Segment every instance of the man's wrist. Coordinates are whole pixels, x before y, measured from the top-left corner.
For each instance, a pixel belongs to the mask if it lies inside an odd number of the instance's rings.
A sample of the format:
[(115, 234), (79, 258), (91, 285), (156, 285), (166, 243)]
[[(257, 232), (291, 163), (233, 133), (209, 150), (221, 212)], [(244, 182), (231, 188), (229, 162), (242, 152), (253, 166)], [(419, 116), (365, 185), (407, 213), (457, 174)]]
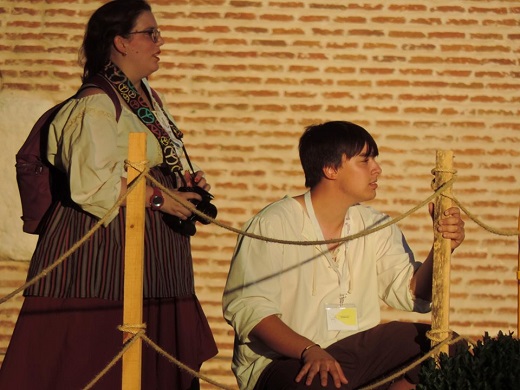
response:
[(314, 347), (322, 348), (321, 347), (319, 344), (315, 343), (309, 345), (303, 349), (300, 355), (300, 361), (303, 362), (305, 352), (306, 352), (310, 349)]

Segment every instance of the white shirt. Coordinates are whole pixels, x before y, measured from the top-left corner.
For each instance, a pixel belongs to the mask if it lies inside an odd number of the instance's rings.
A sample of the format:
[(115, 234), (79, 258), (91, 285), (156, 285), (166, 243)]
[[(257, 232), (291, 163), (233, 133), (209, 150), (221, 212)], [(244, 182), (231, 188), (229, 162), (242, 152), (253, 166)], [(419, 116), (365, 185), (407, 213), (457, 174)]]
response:
[[(236, 337), (232, 367), (241, 389), (252, 389), (264, 368), (278, 355), (259, 341), (249, 339), (249, 333), (262, 319), (275, 314), (287, 325), (296, 332), (319, 344), (324, 348), (343, 338), (378, 325), (380, 321), (380, 299), (390, 306), (401, 310), (425, 312), (429, 311), (429, 303), (413, 299), (409, 287), (414, 271), (421, 264), (416, 262), (399, 229), (393, 225), (374, 233), (351, 241), (342, 246), (344, 254), (337, 256), (336, 261), (342, 277), (348, 280), (344, 304), (354, 304), (358, 311), (359, 329), (354, 331), (328, 331), (325, 313), (325, 304), (339, 304), (340, 288), (337, 270), (333, 269), (321, 245), (292, 245), (268, 242), (243, 236), (239, 238), (231, 266), (223, 298), (224, 317), (235, 329)], [(266, 207), (246, 224), (246, 232), (287, 241), (319, 241), (311, 219), (300, 204), (292, 197), (287, 197)], [(350, 207), (345, 219), (351, 235), (388, 221), (387, 216), (369, 207), (358, 205)]]

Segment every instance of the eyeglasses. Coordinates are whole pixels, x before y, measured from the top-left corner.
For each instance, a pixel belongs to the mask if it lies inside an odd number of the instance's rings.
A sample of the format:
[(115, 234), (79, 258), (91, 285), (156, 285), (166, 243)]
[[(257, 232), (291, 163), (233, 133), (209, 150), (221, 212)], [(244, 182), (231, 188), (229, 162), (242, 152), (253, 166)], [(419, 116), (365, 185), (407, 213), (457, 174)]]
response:
[(140, 31), (136, 31), (128, 33), (128, 35), (137, 34), (148, 34), (153, 42), (156, 43), (158, 42), (161, 35), (161, 33), (159, 29), (155, 28), (151, 28), (149, 29)]

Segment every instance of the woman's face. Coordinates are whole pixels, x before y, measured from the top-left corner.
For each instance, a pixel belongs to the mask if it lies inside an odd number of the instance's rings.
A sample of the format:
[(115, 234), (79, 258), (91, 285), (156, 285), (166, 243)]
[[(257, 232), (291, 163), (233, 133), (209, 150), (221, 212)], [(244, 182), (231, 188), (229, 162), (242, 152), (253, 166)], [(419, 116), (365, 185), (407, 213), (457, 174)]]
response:
[(159, 56), (161, 52), (160, 47), (164, 44), (164, 40), (161, 38), (154, 15), (148, 11), (144, 11), (137, 19), (134, 27), (126, 39), (124, 38), (127, 50), (126, 55), (123, 59), (124, 71), (127, 76), (136, 81), (148, 76), (159, 69)]

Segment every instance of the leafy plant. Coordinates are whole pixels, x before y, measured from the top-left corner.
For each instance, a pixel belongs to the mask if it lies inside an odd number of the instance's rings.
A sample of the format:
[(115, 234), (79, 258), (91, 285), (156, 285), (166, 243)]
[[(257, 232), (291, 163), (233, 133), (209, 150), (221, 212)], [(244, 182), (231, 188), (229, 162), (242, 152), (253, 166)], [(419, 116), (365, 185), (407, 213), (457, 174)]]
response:
[(483, 340), (479, 341), (472, 349), (460, 349), (452, 357), (442, 352), (439, 356), (438, 365), (434, 358), (430, 358), (422, 365), (420, 373), (420, 384), (416, 386), (418, 390), (499, 390), (520, 389), (520, 340), (513, 337), (513, 332), (506, 336), (500, 331), (496, 338), (491, 338), (486, 331)]

